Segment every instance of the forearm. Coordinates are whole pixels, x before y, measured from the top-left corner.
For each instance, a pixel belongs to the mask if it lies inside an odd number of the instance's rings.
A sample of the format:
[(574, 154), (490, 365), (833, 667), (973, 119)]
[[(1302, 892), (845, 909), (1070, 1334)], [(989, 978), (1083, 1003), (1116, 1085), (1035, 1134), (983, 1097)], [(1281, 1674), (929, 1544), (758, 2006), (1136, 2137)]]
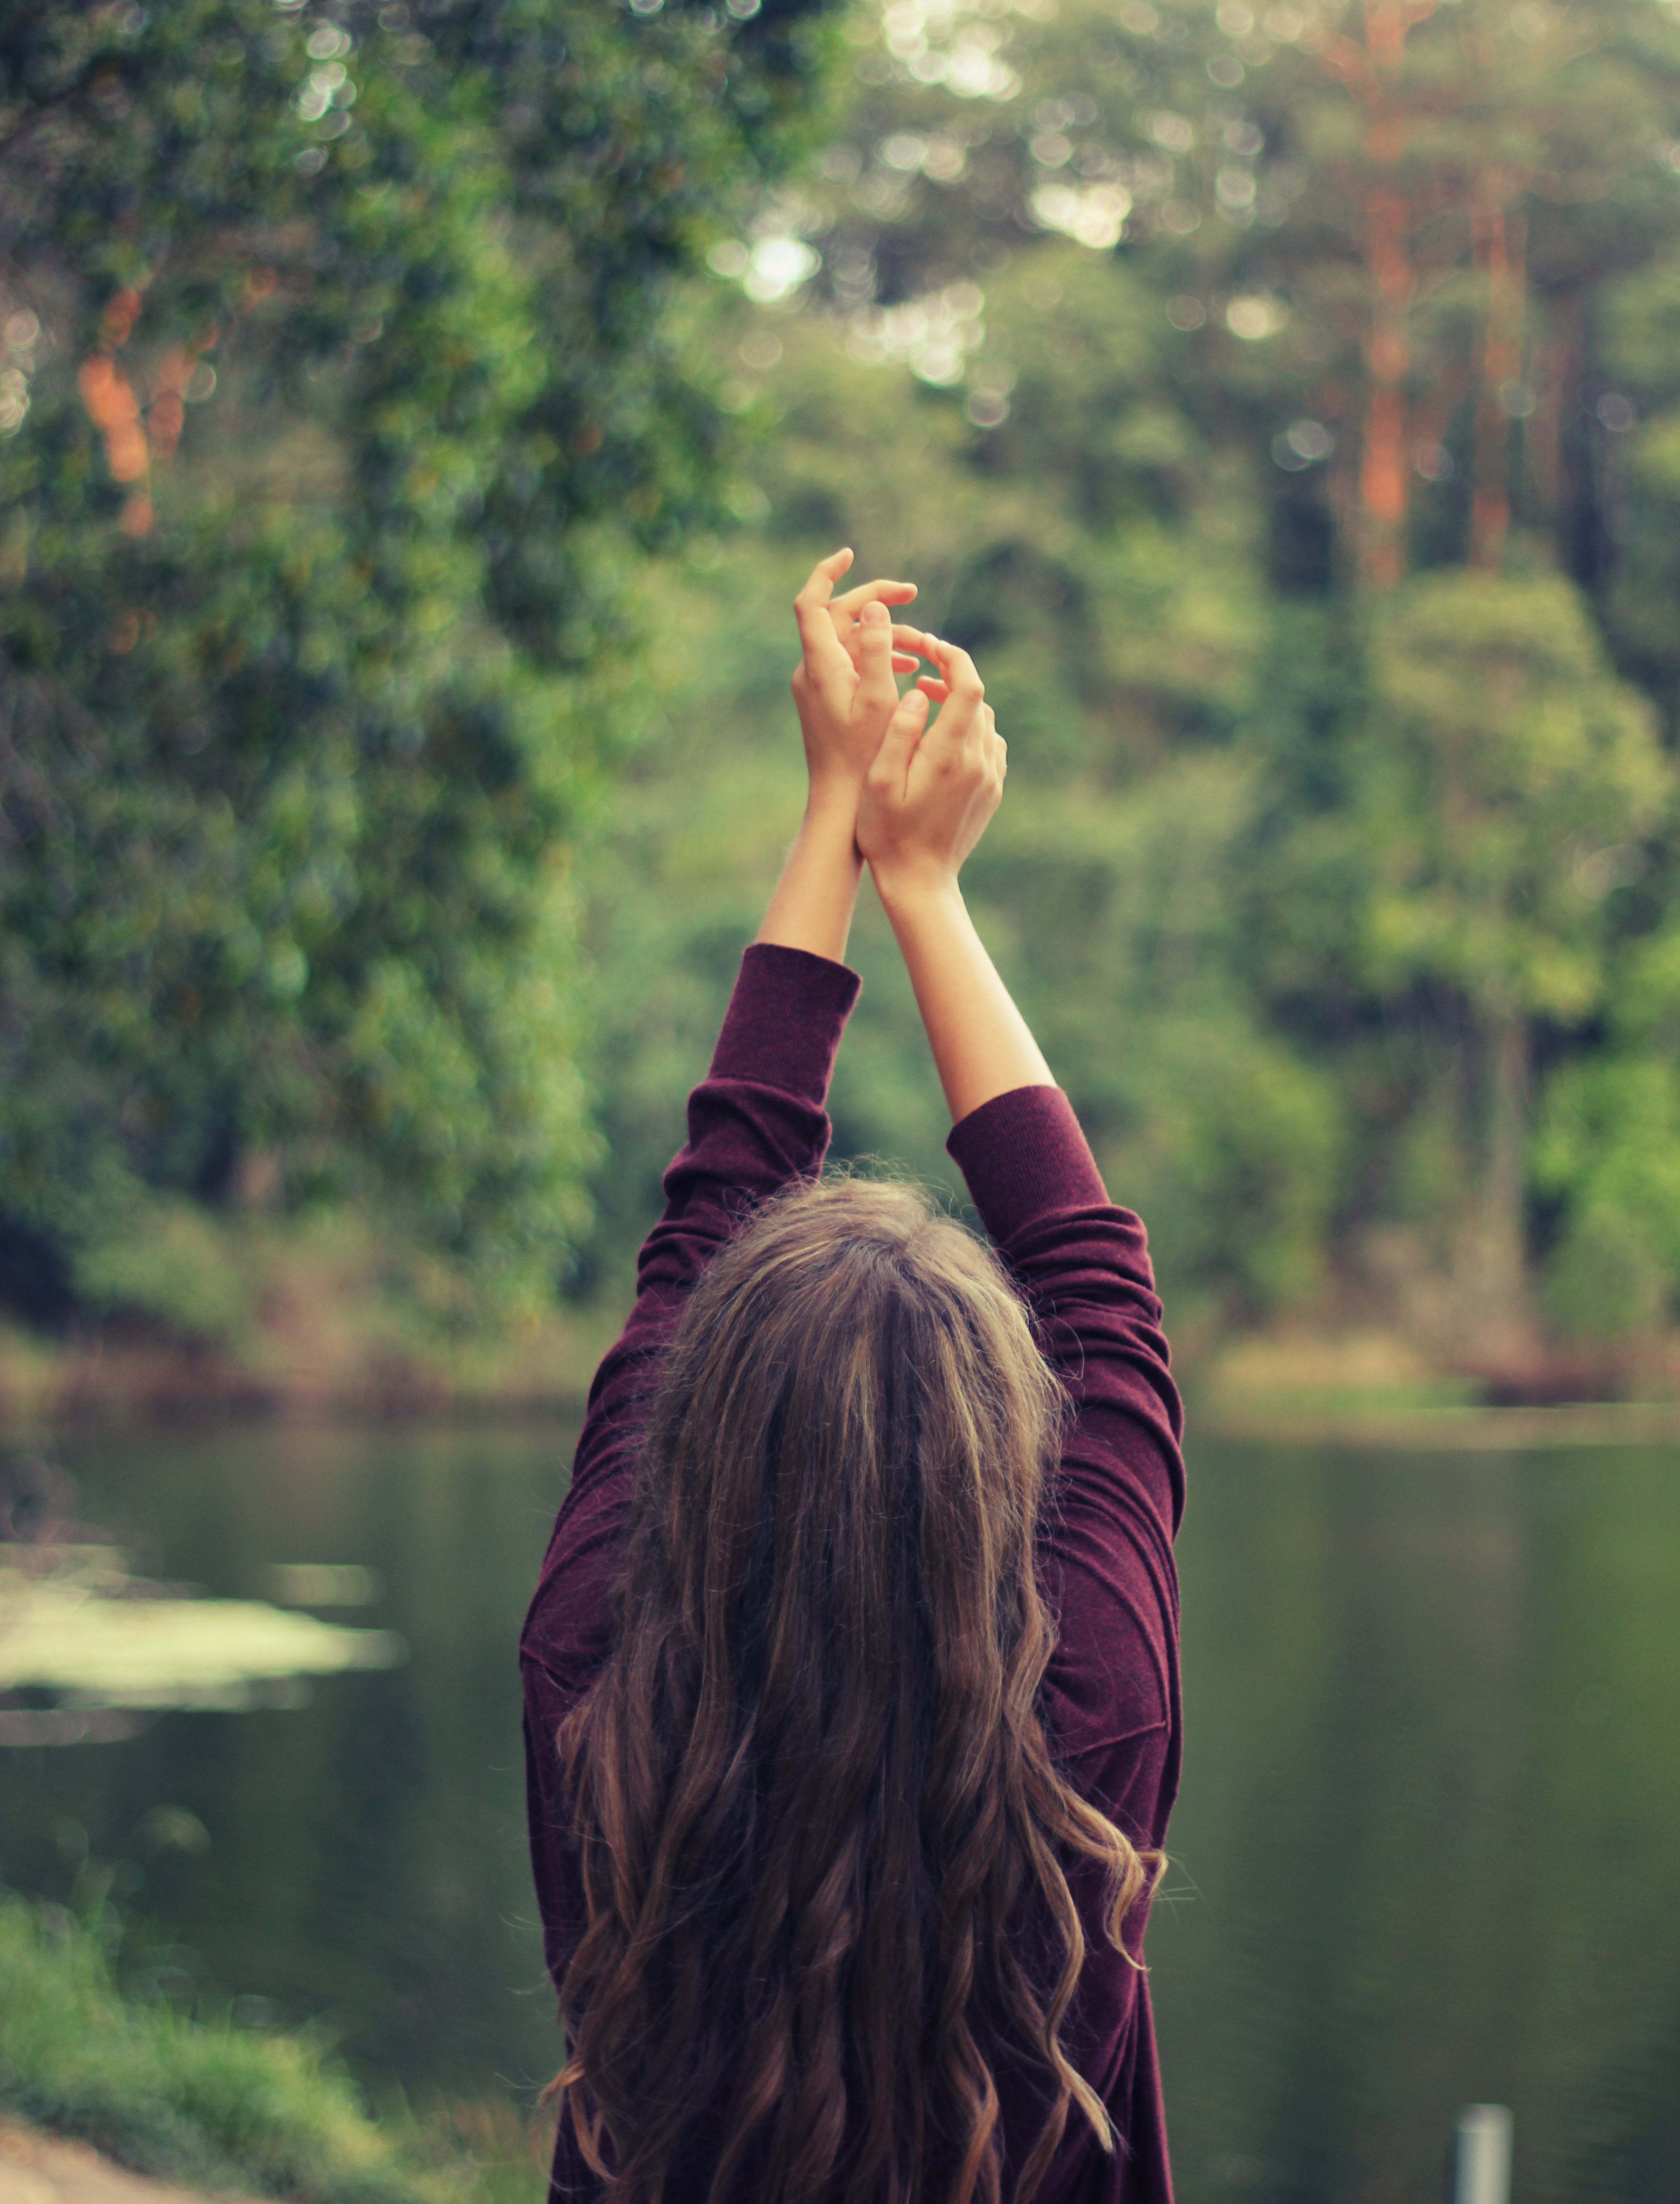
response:
[(797, 949), (839, 963), (843, 962), (863, 866), (855, 844), (855, 791), (813, 790), (756, 939), (759, 943)]
[(857, 976), (833, 960), (778, 945), (756, 945), (747, 949), (706, 1077), (689, 1096), (686, 1141), (664, 1175), (665, 1210), (643, 1244), (638, 1265), (637, 1324), (661, 1295), (680, 1299), (711, 1258), (737, 1228), (741, 1215), (794, 1182), (819, 1175), (831, 1135), (825, 1101), (842, 1032), (860, 992)]
[(878, 888), (908, 971), (954, 1123), (959, 1123), (990, 1099), (1020, 1087), (1056, 1084), (1044, 1058), (979, 937), (955, 881), (936, 886), (883, 885), (878, 874)]

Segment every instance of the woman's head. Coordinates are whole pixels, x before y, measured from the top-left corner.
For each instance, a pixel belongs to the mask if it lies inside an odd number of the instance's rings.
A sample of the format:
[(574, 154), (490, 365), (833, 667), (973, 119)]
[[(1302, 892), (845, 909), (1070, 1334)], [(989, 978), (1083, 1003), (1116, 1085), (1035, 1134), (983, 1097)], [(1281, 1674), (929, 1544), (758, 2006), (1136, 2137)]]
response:
[[(1037, 2183), (1076, 2097), (1107, 2144), (1107, 2119), (1056, 2041), (1085, 1952), (1059, 1851), (1102, 1858), (1114, 1874), (1113, 1932), (1145, 1876), (1133, 1848), (1056, 1776), (1033, 1707), (1054, 1637), (1032, 1574), (1034, 1534), (1061, 1423), (1061, 1398), (1008, 1279), (989, 1250), (907, 1187), (840, 1179), (799, 1188), (757, 1216), (701, 1274), (653, 1399), (633, 1510), (614, 1658), (560, 1740), (574, 1769), (589, 1923), (561, 1996), (574, 2053), (563, 2077), (581, 2137), (627, 2204), (656, 2199), (669, 2170), (698, 2147), (697, 2110), (712, 2110), (715, 2204), (745, 2189), (772, 2204), (921, 2199), (932, 2166), (950, 2167), (955, 2200), (998, 2195), (997, 2100), (987, 2045), (1041, 2059), (1056, 2084), (1056, 2110), (1023, 2171), (1022, 2196)], [(1007, 1935), (1034, 1908), (1061, 1933), (1064, 1965), (1047, 1995), (1021, 1972)]]

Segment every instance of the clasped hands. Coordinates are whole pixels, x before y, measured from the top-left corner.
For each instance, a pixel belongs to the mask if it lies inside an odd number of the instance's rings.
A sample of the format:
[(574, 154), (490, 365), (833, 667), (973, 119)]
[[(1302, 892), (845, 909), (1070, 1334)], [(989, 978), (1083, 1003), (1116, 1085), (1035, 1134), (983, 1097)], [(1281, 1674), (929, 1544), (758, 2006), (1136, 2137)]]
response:
[[(971, 658), (955, 645), (894, 620), (889, 609), (914, 598), (914, 585), (879, 580), (835, 598), (834, 586), (852, 562), (845, 549), (819, 563), (795, 602), (804, 655), (793, 683), (810, 779), (807, 807), (756, 939), (843, 963), (863, 864), (868, 864), (911, 981), (955, 1123), (1010, 1089), (1054, 1083), (1043, 1055), (989, 957), (961, 899), (957, 873), (1001, 800), (1007, 753)], [(895, 676), (928, 666), (901, 698)]]
[[(791, 681), (809, 774), (807, 821), (849, 822), (858, 855), (868, 863), (883, 900), (949, 887), (1001, 800), (1008, 754), (971, 657), (955, 645), (893, 619), (888, 608), (913, 600), (915, 585), (885, 580), (866, 584), (837, 598), (834, 586), (852, 564), (852, 552), (843, 548), (818, 564), (794, 602), (803, 655)], [(895, 676), (931, 666), (901, 697)]]

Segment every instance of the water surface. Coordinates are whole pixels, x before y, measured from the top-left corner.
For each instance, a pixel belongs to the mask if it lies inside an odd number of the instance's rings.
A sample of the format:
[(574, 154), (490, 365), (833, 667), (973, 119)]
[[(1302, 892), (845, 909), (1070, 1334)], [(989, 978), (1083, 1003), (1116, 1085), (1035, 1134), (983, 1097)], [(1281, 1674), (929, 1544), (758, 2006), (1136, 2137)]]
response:
[[(1456, 2108), (1485, 2100), (1514, 2107), (1517, 2204), (1672, 2204), (1680, 2185), (1680, 1453), (1632, 1447), (1457, 1456), (1206, 1443), (1192, 1452), (1192, 1504), (1180, 1544), (1187, 1747), (1168, 1885), (1149, 1944), (1182, 2204), (1247, 2195), (1316, 2204), (1438, 2204)], [(0, 1754), (0, 1875), (21, 1887), (62, 1897), (85, 1844), (182, 1944), (189, 1969), (251, 2016), (324, 2017), (364, 2075), (472, 2098), (546, 2079), (558, 2052), (525, 1863), (515, 1633), (563, 1484), (570, 1431), (245, 1432), (78, 1443), (61, 1456), (81, 1482), (84, 1513), (125, 1537), (147, 1567), (226, 1598), (362, 1595), (323, 1618), (399, 1632), (410, 1654), (401, 1668), (312, 1679), (304, 1705), (164, 1714), (129, 1740)]]

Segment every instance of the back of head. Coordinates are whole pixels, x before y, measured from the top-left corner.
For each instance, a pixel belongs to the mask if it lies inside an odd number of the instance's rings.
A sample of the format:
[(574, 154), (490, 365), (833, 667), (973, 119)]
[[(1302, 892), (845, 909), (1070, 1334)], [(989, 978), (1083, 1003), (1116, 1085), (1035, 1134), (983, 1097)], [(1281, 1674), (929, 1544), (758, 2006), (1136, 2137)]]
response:
[[(1106, 2148), (1113, 2142), (1103, 2106), (1064, 2058), (1056, 2035), (1085, 1957), (1062, 1860), (1071, 1850), (1111, 1869), (1111, 1937), (1146, 1877), (1133, 1848), (1056, 1774), (1033, 1707), (1054, 1638), (1033, 1576), (1034, 1532), (1061, 1424), (1060, 1397), (1010, 1284), (990, 1251), (908, 1188), (839, 1179), (799, 1188), (765, 1211), (711, 1262), (692, 1295), (652, 1405), (627, 1546), (616, 1655), (560, 1739), (572, 1769), (589, 1923), (561, 1993), (572, 2057), (561, 2077), (585, 2154), (624, 2204), (657, 2204), (667, 2177), (705, 2148), (715, 2157), (711, 2204), (748, 2192), (765, 2204), (909, 2204), (935, 2165), (952, 2166), (952, 2204), (999, 2198), (1001, 2151), (989, 2043), (1042, 2064), (1056, 2100), (1018, 2184), (1026, 2204), (1078, 2102)], [(1054, 1991), (1041, 2000), (1012, 1952), (1009, 1936), (1033, 1908), (1059, 1932), (1063, 1963)]]

